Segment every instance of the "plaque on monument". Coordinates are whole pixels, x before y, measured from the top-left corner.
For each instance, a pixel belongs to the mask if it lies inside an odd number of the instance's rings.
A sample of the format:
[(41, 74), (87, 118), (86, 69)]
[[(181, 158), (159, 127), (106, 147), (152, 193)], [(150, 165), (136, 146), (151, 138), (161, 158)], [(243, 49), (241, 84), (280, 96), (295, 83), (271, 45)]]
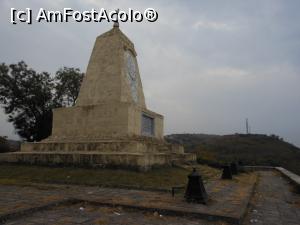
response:
[(142, 129), (141, 134), (147, 136), (153, 136), (154, 134), (154, 118), (151, 117), (145, 114), (142, 114)]

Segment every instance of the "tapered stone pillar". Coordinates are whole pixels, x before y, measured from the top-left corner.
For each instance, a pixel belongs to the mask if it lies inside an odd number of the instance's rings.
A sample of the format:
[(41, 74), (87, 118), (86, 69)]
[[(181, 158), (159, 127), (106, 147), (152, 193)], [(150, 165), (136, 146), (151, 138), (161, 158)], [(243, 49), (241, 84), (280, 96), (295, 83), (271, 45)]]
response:
[(184, 152), (183, 146), (170, 144), (164, 141), (163, 124), (163, 116), (150, 110), (146, 106), (136, 53), (134, 45), (118, 26), (114, 26), (111, 30), (97, 37), (91, 55), (75, 106), (66, 108), (58, 108), (53, 110), (53, 118), (52, 133), (50, 137), (38, 143), (25, 143), (21, 145), (21, 153), (1, 155), (0, 161), (17, 162), (23, 162), (40, 164), (79, 165), (98, 167), (108, 167), (135, 168), (143, 170), (147, 170), (155, 166), (171, 166), (176, 163), (196, 162), (196, 155)]

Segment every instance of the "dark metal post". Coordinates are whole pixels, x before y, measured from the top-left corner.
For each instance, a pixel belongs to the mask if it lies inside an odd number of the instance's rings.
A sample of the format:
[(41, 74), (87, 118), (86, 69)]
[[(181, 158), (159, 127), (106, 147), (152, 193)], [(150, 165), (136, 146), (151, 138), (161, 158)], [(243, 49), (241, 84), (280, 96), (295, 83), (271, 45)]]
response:
[(185, 194), (185, 199), (189, 202), (201, 203), (206, 204), (208, 199), (208, 197), (203, 183), (202, 178), (198, 173), (194, 167), (192, 174), (188, 175), (188, 183), (187, 188)]
[(240, 160), (238, 163), (238, 172), (242, 172), (241, 173), (245, 172), (244, 164), (243, 161)]
[(235, 162), (233, 162), (230, 164), (231, 170), (232, 175), (237, 175), (238, 174), (238, 170), (237, 165)]
[(227, 165), (223, 166), (222, 180), (223, 179), (232, 179), (232, 175), (231, 168), (229, 165)]

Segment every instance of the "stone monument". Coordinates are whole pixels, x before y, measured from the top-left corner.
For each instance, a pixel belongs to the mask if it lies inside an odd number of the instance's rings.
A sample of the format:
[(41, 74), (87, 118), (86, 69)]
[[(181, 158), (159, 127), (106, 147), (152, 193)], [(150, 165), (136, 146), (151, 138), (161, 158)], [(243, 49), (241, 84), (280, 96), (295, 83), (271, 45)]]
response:
[(135, 168), (146, 171), (154, 166), (172, 165), (178, 163), (195, 162), (196, 155), (184, 153), (183, 147), (165, 142), (163, 134), (163, 116), (147, 109), (137, 62), (137, 54), (134, 48), (134, 44), (125, 36), (119, 28), (117, 22), (111, 30), (97, 37), (80, 90), (75, 106), (64, 108), (53, 109), (53, 120), (52, 133), (50, 137), (40, 142), (22, 144), (20, 152), (5, 154), (1, 156), (0, 161), (23, 162), (42, 164), (85, 165), (89, 166)]

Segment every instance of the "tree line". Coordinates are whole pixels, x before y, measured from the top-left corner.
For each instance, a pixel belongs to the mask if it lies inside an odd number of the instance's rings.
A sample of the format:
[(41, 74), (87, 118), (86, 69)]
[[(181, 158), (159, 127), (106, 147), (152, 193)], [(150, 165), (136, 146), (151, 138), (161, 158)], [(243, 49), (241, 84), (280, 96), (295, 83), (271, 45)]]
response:
[(23, 139), (30, 142), (35, 141), (39, 141), (46, 138), (51, 134), (52, 124), (52, 109), (55, 108), (73, 106), (76, 101), (84, 74), (77, 68), (73, 68), (65, 67), (61, 68), (53, 75), (47, 72), (37, 72), (31, 68), (23, 61), (22, 61), (15, 64), (6, 65), (5, 63), (0, 64), (0, 103), (5, 112), (8, 116), (8, 122), (12, 123), (17, 134)]

